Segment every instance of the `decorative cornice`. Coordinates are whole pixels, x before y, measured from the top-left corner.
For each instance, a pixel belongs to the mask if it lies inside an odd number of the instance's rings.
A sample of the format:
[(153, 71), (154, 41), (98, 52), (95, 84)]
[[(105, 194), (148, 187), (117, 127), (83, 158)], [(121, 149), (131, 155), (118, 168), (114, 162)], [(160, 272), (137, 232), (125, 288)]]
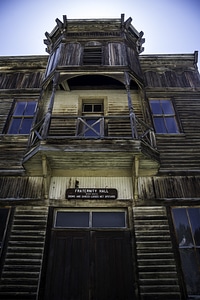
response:
[(144, 32), (138, 32), (131, 24), (133, 18), (129, 18), (124, 22), (124, 14), (122, 14), (120, 19), (67, 19), (66, 15), (63, 16), (63, 22), (58, 19), (55, 20), (57, 24), (51, 33), (46, 32), (45, 34), (46, 38), (44, 42), (47, 46), (46, 50), (49, 54), (61, 41), (66, 42), (74, 38), (87, 38), (89, 39), (93, 37), (98, 38), (104, 39), (108, 37), (123, 37), (128, 36), (128, 39), (133, 41), (136, 45), (139, 54), (145, 49), (141, 45), (146, 41), (142, 37)]

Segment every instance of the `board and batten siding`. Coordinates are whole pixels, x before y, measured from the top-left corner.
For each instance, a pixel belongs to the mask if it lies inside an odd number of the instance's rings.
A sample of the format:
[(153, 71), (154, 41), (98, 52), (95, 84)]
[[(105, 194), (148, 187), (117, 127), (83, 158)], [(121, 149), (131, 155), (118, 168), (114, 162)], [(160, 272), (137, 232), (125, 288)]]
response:
[(138, 177), (138, 184), (139, 198), (144, 200), (169, 198), (172, 199), (176, 198), (183, 199), (191, 199), (200, 198), (200, 176), (165, 176), (161, 177), (156, 176), (152, 177)]
[(22, 71), (20, 72), (9, 73), (5, 72), (0, 74), (0, 89), (17, 89), (36, 88), (40, 88), (41, 83), (43, 79), (44, 73), (43, 71), (39, 71), (31, 72), (29, 71), (27, 72)]
[(41, 199), (42, 197), (42, 188), (43, 178), (41, 177), (0, 177), (0, 199), (12, 199), (16, 200), (31, 199)]
[(0, 98), (0, 135), (3, 132), (8, 116), (13, 103), (13, 98), (12, 98), (2, 97), (4, 98)]
[(71, 188), (75, 188), (75, 184), (77, 180), (79, 183), (79, 188), (114, 188), (118, 190), (118, 199), (130, 200), (133, 199), (133, 189), (132, 178), (130, 177), (52, 177), (51, 179), (49, 197), (50, 199), (61, 200), (65, 199), (65, 197), (66, 189)]

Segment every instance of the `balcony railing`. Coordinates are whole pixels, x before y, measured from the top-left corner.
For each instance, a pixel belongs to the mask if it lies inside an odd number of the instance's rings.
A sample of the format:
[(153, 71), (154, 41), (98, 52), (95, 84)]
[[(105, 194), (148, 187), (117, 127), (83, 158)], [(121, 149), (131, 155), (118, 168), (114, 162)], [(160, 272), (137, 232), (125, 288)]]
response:
[(39, 141), (51, 139), (95, 139), (127, 139), (140, 140), (147, 145), (155, 149), (156, 149), (156, 141), (155, 137), (154, 130), (141, 120), (133, 116), (131, 121), (130, 116), (108, 116), (104, 117), (90, 116), (80, 116), (82, 117), (74, 116), (55, 116), (51, 116), (51, 117), (46, 136), (43, 135), (44, 119), (43, 119), (32, 128), (29, 141), (29, 148), (34, 147)]

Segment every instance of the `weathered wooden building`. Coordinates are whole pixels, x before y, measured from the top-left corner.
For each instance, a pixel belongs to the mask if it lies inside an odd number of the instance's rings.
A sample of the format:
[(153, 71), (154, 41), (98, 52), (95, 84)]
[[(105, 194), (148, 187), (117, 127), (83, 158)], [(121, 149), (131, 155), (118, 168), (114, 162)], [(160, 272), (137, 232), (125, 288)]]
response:
[(127, 21), (122, 14), (120, 19), (100, 19), (72, 20), (63, 15), (63, 20), (56, 19), (56, 25), (51, 33), (46, 33), (45, 45), (50, 56), (0, 57), (0, 251), (0, 299), (39, 300), (154, 300), (200, 299), (200, 77), (197, 67), (197, 51), (192, 54), (139, 55), (143, 50), (143, 33), (136, 30), (131, 23), (131, 17)]

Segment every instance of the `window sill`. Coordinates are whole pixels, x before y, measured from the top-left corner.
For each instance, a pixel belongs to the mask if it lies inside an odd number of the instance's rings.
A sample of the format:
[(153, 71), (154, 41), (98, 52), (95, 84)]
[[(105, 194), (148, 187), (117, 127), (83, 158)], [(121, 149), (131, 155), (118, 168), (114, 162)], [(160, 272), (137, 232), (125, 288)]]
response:
[(183, 137), (185, 137), (187, 135), (184, 133), (155, 133), (156, 137), (159, 136), (157, 137), (161, 137), (165, 136), (169, 137), (173, 136), (171, 137), (178, 137), (176, 136), (180, 137), (178, 136)]

